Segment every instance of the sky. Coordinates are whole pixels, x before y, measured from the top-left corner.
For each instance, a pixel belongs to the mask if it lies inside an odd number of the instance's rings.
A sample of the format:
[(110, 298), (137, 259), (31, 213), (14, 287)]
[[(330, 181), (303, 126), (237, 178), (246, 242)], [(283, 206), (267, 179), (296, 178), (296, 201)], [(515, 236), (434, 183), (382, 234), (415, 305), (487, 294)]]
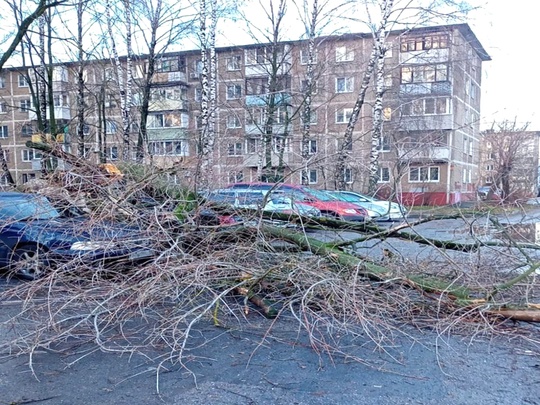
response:
[(483, 128), (490, 128), (493, 121), (515, 120), (521, 125), (529, 123), (528, 129), (540, 131), (540, 55), (537, 41), (539, 24), (538, 16), (539, 4), (538, 0), (514, 0), (510, 2), (503, 0), (480, 1), (469, 1), (482, 6), (482, 9), (472, 12), (467, 22), (493, 60), (483, 63), (482, 101), (481, 110)]

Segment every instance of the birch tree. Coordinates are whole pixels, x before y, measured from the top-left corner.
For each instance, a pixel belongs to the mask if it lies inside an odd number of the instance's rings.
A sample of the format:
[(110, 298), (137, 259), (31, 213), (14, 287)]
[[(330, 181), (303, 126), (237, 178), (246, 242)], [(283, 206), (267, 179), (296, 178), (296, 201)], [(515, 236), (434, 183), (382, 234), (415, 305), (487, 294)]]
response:
[(116, 78), (120, 95), (120, 105), (122, 121), (122, 159), (127, 162), (130, 158), (130, 112), (132, 101), (133, 71), (132, 29), (131, 14), (131, 5), (130, 0), (122, 0), (123, 10), (125, 19), (124, 23), (126, 31), (125, 36), (125, 43), (127, 51), (125, 75), (122, 66), (117, 49), (116, 41), (116, 37), (113, 30), (113, 21), (111, 13), (111, 1), (106, 0), (106, 11), (107, 29), (111, 46), (111, 51), (115, 67)]
[[(347, 183), (345, 177), (345, 172), (347, 164), (350, 159), (353, 142), (353, 134), (361, 109), (364, 105), (367, 92), (376, 67), (377, 65), (377, 76), (379, 96), (380, 100), (377, 102), (373, 112), (380, 115), (378, 120), (382, 126), (382, 96), (384, 83), (384, 79), (382, 75), (384, 70), (384, 54), (386, 51), (384, 43), (384, 39), (386, 35), (389, 17), (392, 10), (393, 0), (384, 0), (381, 4), (381, 20), (377, 25), (373, 27), (373, 34), (374, 42), (368, 62), (362, 78), (360, 89), (344, 134), (344, 139), (339, 148), (336, 167), (334, 175), (336, 189), (344, 191), (347, 187)], [(370, 173), (374, 170), (376, 172), (378, 168), (378, 146), (381, 132), (380, 128), (373, 132), (371, 146)], [(371, 165), (375, 165), (375, 169), (372, 168)], [(381, 76), (379, 79), (379, 69)]]
[(215, 31), (217, 24), (217, 0), (199, 0), (199, 36), (201, 60), (201, 72), (200, 76), (201, 84), (200, 121), (201, 127), (197, 168), (196, 172), (197, 188), (202, 189), (207, 189), (212, 176), (213, 164), (213, 156), (215, 137), (215, 112), (210, 109), (215, 108), (216, 86), (217, 81), (215, 76), (216, 72)]

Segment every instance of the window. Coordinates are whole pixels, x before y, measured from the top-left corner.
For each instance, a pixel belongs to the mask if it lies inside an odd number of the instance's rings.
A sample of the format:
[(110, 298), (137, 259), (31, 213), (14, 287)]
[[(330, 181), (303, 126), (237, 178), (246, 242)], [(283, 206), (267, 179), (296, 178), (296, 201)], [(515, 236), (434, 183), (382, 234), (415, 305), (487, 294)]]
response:
[(385, 88), (389, 88), (392, 87), (393, 83), (393, 78), (391, 73), (386, 73), (384, 76), (384, 82), (383, 84)]
[(353, 182), (352, 169), (350, 168), (345, 168), (344, 170), (343, 177), (344, 175), (343, 179), (345, 183), (349, 184)]
[(6, 86), (6, 80), (4, 76), (2, 75), (0, 75), (0, 88), (5, 88)]
[(36, 151), (32, 149), (24, 149), (20, 152), (22, 152), (22, 161), (27, 162), (29, 162), (33, 160), (42, 158), (42, 153)]
[[(318, 116), (317, 111), (311, 110), (310, 111), (309, 123), (312, 124), (316, 124), (317, 122)], [(304, 124), (306, 120), (302, 113), (301, 120), (303, 125)]]
[(273, 121), (277, 124), (286, 124), (288, 120), (289, 117), (287, 107), (277, 107), (275, 111), (275, 121)]
[(194, 97), (196, 102), (200, 102), (202, 99), (202, 88), (195, 88), (195, 95)]
[(382, 112), (382, 117), (383, 121), (390, 121), (392, 116), (392, 108), (388, 107), (385, 107)]
[(114, 108), (117, 106), (115, 98), (113, 94), (106, 94), (105, 96), (105, 100), (104, 104), (106, 108)]
[(29, 87), (29, 83), (27, 78), (25, 75), (21, 74), (19, 74), (18, 79), (18, 87)]
[(317, 140), (312, 139), (314, 140), (308, 140), (308, 153), (311, 154), (316, 154), (317, 152)]
[(417, 51), (421, 51), (433, 49), (437, 49), (448, 48), (449, 38), (447, 34), (438, 34), (434, 35), (427, 35), (423, 37), (411, 38), (403, 38), (401, 42), (401, 52)]
[(336, 92), (339, 93), (345, 93), (352, 92), (354, 87), (354, 79), (350, 77), (339, 77), (337, 78), (336, 79)]
[(228, 115), (227, 118), (227, 128), (241, 128), (241, 123), (239, 117), (236, 115)]
[(388, 167), (379, 167), (378, 172), (378, 182), (381, 183), (386, 183), (390, 181), (390, 171)]
[(226, 64), (228, 72), (229, 71), (235, 71), (240, 70), (241, 66), (241, 57), (240, 55), (237, 55), (227, 58), (227, 64)]
[(494, 170), (494, 166), (493, 164), (490, 164), (486, 165), (486, 170), (488, 171), (492, 171)]
[(148, 118), (148, 128), (164, 128), (179, 127), (184, 128), (188, 127), (188, 115), (185, 113), (170, 112), (166, 113), (149, 114)]
[(252, 154), (257, 153), (258, 149), (258, 139), (248, 138), (246, 141), (246, 150), (248, 154)]
[(68, 106), (68, 96), (66, 95), (61, 94), (57, 94), (53, 96), (54, 107), (61, 107)]
[(8, 128), (8, 126), (4, 125), (2, 126), (0, 126), (0, 138), (4, 139), (8, 137), (9, 133)]
[(161, 59), (156, 61), (156, 65), (155, 72), (168, 72), (185, 71), (185, 59), (183, 58), (173, 57), (175, 58), (167, 58)]
[(413, 183), (414, 182), (439, 182), (439, 175), (440, 169), (436, 166), (432, 166), (428, 167), (411, 167), (409, 171), (409, 182)]
[(339, 46), (341, 47), (336, 47), (335, 54), (335, 61), (338, 62), (342, 62), (353, 61), (354, 59), (354, 51), (350, 50), (348, 50), (346, 46)]
[(115, 134), (117, 131), (117, 124), (113, 121), (106, 121), (106, 134)]
[(275, 153), (288, 152), (290, 151), (290, 142), (289, 138), (286, 138), (282, 136), (274, 136), (272, 140), (273, 145), (273, 149)]
[(401, 69), (401, 83), (422, 83), (443, 82), (448, 80), (448, 64), (437, 64), (435, 65), (425, 65), (403, 66)]
[(241, 142), (237, 142), (235, 143), (229, 143), (228, 146), (228, 155), (231, 156), (239, 156), (243, 154), (243, 146)]
[(112, 146), (110, 147), (106, 147), (105, 150), (106, 156), (111, 160), (118, 160), (118, 147), (116, 146)]
[(268, 90), (268, 77), (262, 77), (260, 78), (250, 78), (246, 79), (246, 95), (255, 95), (266, 94)]
[(34, 130), (32, 125), (30, 124), (24, 124), (21, 128), (21, 136), (26, 137), (30, 137), (34, 134)]
[(5, 102), (0, 102), (0, 113), (7, 113), (8, 107), (7, 108), (7, 103)]
[(310, 169), (308, 175), (309, 184), (316, 184), (318, 181), (318, 174), (317, 170), (313, 169)]
[(105, 68), (104, 73), (104, 81), (115, 81), (115, 72), (113, 68)]
[(382, 152), (386, 152), (390, 151), (391, 147), (391, 140), (389, 136), (381, 136), (378, 141), (378, 145), (377, 149)]
[(246, 117), (246, 125), (253, 125), (260, 126), (264, 123), (266, 116), (266, 112), (264, 108), (253, 108), (246, 111), (247, 116)]
[(188, 142), (185, 140), (170, 140), (168, 141), (153, 141), (149, 142), (148, 146), (150, 154), (154, 155), (163, 156), (189, 156), (189, 151)]
[(31, 100), (29, 99), (25, 99), (20, 101), (20, 111), (22, 112), (26, 112), (30, 111), (31, 107)]
[(336, 123), (348, 123), (351, 117), (353, 110), (352, 108), (344, 108), (342, 109), (336, 110)]
[[(271, 50), (264, 47), (261, 47), (253, 49), (245, 49), (245, 61), (246, 65), (264, 64), (271, 56)], [(277, 55), (278, 62), (281, 61), (281, 55)], [(279, 49), (277, 52), (279, 53)]]
[(195, 61), (194, 62), (194, 71), (195, 75), (199, 75), (202, 74), (203, 70), (203, 65), (202, 60), (197, 60)]
[(241, 86), (239, 85), (228, 85), (227, 87), (227, 91), (226, 96), (227, 100), (237, 99), (241, 98)]
[[(301, 85), (301, 91), (304, 93), (308, 92), (309, 90), (308, 80), (302, 80)], [(313, 95), (317, 94), (318, 84), (318, 82), (314, 80), (311, 84), (311, 95)]]
[(228, 182), (231, 183), (239, 183), (244, 181), (243, 171), (232, 171), (228, 173)]
[[(300, 50), (300, 63), (303, 65), (305, 65), (309, 63), (309, 50), (305, 49), (301, 49), (303, 50)], [(313, 53), (313, 58), (312, 62), (313, 64), (317, 63), (317, 53), (315, 49)]]
[(401, 114), (404, 116), (429, 115), (446, 114), (450, 114), (450, 99), (445, 97), (441, 98), (425, 98), (414, 100), (409, 103), (403, 104), (401, 108)]

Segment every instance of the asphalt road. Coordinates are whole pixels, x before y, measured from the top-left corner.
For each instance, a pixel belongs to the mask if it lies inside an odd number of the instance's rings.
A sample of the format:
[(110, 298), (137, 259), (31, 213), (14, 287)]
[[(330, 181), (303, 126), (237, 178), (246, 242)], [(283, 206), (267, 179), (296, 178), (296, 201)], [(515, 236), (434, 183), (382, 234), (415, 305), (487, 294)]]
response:
[[(273, 325), (272, 333), (266, 334), (273, 322), (252, 312), (242, 330), (228, 330), (203, 322), (194, 333), (189, 352), (182, 365), (165, 361), (158, 372), (160, 351), (130, 355), (98, 351), (92, 343), (81, 345), (71, 342), (35, 353), (30, 361), (30, 356), (12, 357), (8, 351), (0, 354), (0, 405), (33, 403), (46, 405), (63, 404), (75, 405), (96, 404), (104, 405), (201, 404), (424, 404), (451, 405), (463, 404), (488, 405), (540, 404), (540, 347), (525, 338), (452, 335), (406, 328), (395, 335), (384, 349), (375, 346), (370, 339), (342, 340), (353, 359), (336, 353), (317, 353), (311, 347), (305, 335), (298, 332), (296, 321), (284, 319)], [(7, 321), (18, 307), (0, 302), (0, 342), (4, 342), (15, 332)], [(531, 336), (540, 336), (540, 328), (529, 325), (526, 331)], [(442, 224), (442, 232), (454, 232), (448, 224)], [(0, 279), (0, 288), (7, 288), (5, 279)], [(428, 232), (439, 232), (434, 227)]]

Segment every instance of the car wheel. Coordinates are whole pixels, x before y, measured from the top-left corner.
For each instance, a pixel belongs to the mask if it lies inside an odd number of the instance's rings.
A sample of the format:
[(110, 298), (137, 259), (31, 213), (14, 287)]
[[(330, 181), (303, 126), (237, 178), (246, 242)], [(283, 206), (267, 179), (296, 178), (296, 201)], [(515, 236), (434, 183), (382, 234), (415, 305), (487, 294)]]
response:
[(28, 245), (16, 249), (11, 256), (10, 265), (11, 271), (17, 276), (24, 279), (31, 280), (37, 279), (43, 275), (45, 271), (45, 264), (42, 255), (43, 253), (37, 245)]

